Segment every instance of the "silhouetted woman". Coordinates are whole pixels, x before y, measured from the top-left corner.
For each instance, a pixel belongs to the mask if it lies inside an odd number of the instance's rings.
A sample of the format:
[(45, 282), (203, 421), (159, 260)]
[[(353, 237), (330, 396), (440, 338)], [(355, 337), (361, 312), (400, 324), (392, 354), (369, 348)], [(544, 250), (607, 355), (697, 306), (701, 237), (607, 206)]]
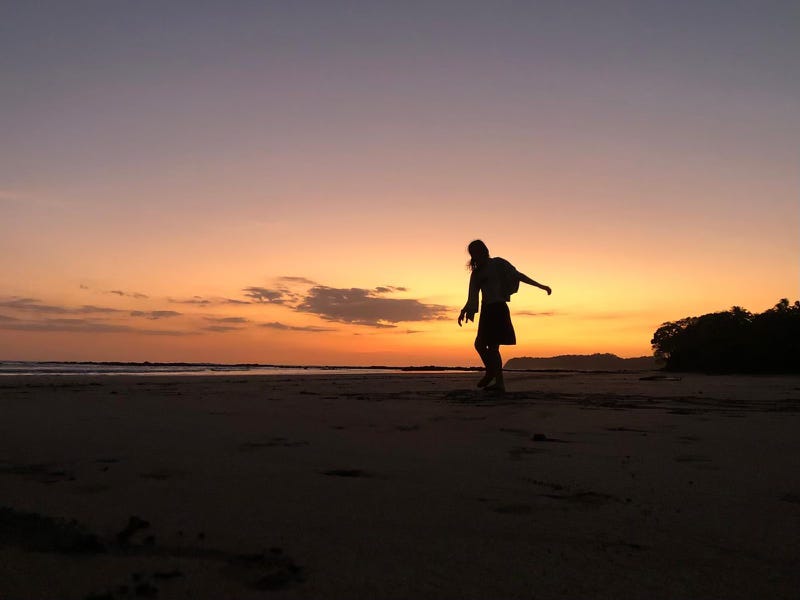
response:
[(473, 240), (467, 248), (471, 258), (468, 264), (471, 271), (468, 299), (458, 318), (458, 325), (461, 326), (463, 321), (473, 321), (478, 308), (478, 291), (481, 295), (480, 316), (475, 344), (475, 348), (483, 361), (487, 372), (477, 385), (488, 390), (504, 391), (502, 360), (499, 350), (499, 345), (516, 345), (516, 338), (507, 303), (512, 295), (518, 291), (520, 281), (544, 290), (549, 296), (552, 291), (550, 287), (540, 284), (517, 270), (511, 263), (499, 257), (492, 258), (486, 245), (480, 240)]

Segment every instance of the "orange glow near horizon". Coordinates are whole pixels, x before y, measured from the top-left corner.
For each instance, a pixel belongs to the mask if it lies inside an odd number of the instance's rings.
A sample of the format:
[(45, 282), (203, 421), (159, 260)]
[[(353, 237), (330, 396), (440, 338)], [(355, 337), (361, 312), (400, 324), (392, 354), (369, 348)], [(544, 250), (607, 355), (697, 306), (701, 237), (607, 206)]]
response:
[[(328, 320), (284, 305), (270, 303), (228, 304), (228, 300), (246, 301), (240, 290), (214, 290), (217, 295), (179, 294), (158, 298), (134, 289), (128, 291), (83, 287), (63, 298), (36, 299), (20, 304), (21, 296), (6, 298), (2, 314), (18, 325), (43, 324), (41, 328), (4, 329), (0, 334), (0, 356), (6, 360), (85, 360), (353, 365), (479, 365), (471, 347), (476, 327), (472, 322), (459, 329), (454, 320), (466, 294), (467, 272), (455, 269), (442, 277), (441, 286), (461, 284), (462, 293), (422, 294), (419, 287), (383, 296), (418, 299), (424, 304), (446, 306), (441, 319), (395, 323), (390, 328)], [(502, 348), (504, 358), (609, 352), (628, 357), (650, 354), (650, 336), (663, 321), (729, 307), (687, 300), (684, 307), (675, 302), (655, 305), (635, 289), (623, 287), (615, 293), (589, 278), (580, 284), (563, 281), (561, 291), (552, 280), (538, 279), (555, 287), (551, 297), (525, 285), (510, 303), (519, 345)], [(774, 304), (765, 293), (762, 305), (740, 303), (753, 310), (762, 310)], [(212, 304), (186, 304), (208, 301)]]

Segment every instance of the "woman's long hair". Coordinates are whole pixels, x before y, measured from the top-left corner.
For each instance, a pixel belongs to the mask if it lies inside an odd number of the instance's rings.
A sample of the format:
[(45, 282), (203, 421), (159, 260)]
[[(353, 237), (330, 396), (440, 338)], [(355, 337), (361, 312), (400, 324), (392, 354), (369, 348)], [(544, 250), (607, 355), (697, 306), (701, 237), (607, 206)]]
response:
[(483, 262), (490, 257), (490, 254), (488, 248), (482, 240), (477, 239), (471, 242), (468, 246), (468, 251), (471, 257), (467, 265), (470, 271), (475, 271), (478, 267), (479, 263)]

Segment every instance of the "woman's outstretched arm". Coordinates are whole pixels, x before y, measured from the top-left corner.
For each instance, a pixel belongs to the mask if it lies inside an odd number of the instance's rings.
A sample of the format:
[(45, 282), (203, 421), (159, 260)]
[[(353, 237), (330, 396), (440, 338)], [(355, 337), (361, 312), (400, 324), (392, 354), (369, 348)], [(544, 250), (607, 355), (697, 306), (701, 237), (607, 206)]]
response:
[(478, 301), (480, 288), (474, 270), (470, 276), (468, 299), (458, 318), (458, 325), (461, 326), (463, 321), (474, 321), (474, 316), (478, 310)]
[(541, 289), (547, 292), (549, 296), (552, 292), (550, 287), (539, 283), (532, 279), (526, 275), (518, 271), (520, 281), (530, 285)]

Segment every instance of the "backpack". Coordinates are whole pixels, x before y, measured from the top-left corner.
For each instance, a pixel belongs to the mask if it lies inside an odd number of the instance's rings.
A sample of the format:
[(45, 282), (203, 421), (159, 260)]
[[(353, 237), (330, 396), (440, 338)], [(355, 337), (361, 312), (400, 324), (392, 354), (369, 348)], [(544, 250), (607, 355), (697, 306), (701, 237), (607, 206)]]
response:
[(498, 257), (492, 259), (495, 263), (498, 272), (501, 278), (502, 292), (505, 297), (506, 302), (510, 301), (510, 295), (518, 292), (520, 283), (519, 274), (515, 267), (505, 259)]

